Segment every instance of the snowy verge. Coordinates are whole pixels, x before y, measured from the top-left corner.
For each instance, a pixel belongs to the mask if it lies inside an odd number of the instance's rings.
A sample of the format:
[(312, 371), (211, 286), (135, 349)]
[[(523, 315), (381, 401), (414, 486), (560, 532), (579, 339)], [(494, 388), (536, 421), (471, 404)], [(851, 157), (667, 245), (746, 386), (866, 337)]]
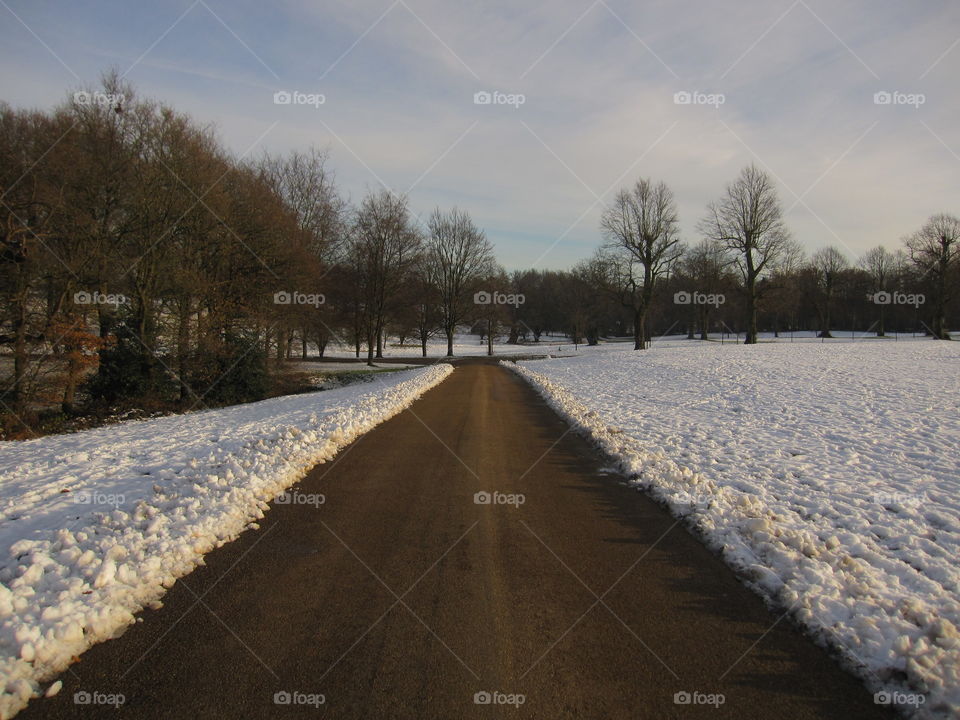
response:
[[(712, 347), (661, 350), (657, 353), (502, 364), (518, 373), (576, 430), (613, 458), (628, 478), (679, 517), (767, 600), (785, 611), (820, 643), (829, 647), (878, 694), (874, 697), (918, 718), (956, 717), (960, 709), (960, 575), (956, 560), (960, 551), (956, 400), (948, 385), (956, 385), (954, 349), (933, 344), (886, 350), (885, 362), (877, 362), (876, 348), (826, 349), (743, 350)], [(834, 382), (817, 385), (811, 381), (827, 376)]]
[(4, 498), (0, 526), (0, 718), (10, 718), (43, 691), (40, 684), (66, 669), (74, 658), (94, 644), (121, 634), (143, 607), (158, 607), (166, 589), (201, 563), (204, 554), (232, 540), (262, 517), (271, 501), (318, 463), (331, 459), (346, 444), (404, 409), (454, 371), (446, 364), (381, 376), (373, 383), (140, 422), (131, 422), (69, 435), (0, 444), (0, 492)]

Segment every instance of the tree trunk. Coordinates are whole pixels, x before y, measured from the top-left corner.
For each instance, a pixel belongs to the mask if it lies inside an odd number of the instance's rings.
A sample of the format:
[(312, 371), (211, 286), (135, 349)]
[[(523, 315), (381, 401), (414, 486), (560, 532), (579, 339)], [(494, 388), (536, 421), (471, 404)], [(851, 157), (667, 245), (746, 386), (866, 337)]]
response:
[(62, 399), (61, 408), (64, 414), (72, 414), (74, 410), (75, 397), (75, 393), (82, 369), (78, 358), (75, 353), (68, 350), (67, 373), (66, 383)]
[(646, 349), (646, 341), (644, 329), (645, 315), (645, 310), (634, 310), (634, 350), (641, 350)]
[(189, 346), (189, 317), (191, 304), (189, 297), (181, 297), (179, 307), (177, 346), (179, 396), (178, 401), (181, 406), (186, 403), (189, 390), (187, 382)]
[[(266, 373), (270, 373), (270, 354), (269, 350), (271, 341), (271, 330), (269, 324), (264, 331), (264, 352), (262, 356), (263, 362), (263, 368)], [(198, 340), (202, 336), (202, 332), (200, 316), (202, 312), (202, 307), (198, 312), (198, 321), (197, 334)]]
[(820, 334), (821, 338), (832, 338), (831, 327), (832, 292), (832, 288), (828, 287), (824, 303), (824, 307), (822, 317), (822, 326)]
[(932, 325), (933, 335), (934, 339), (940, 339), (951, 340), (950, 335), (946, 328), (945, 314), (947, 269), (945, 260), (941, 257), (938, 277), (936, 280), (936, 299), (934, 305), (934, 313)]
[(747, 326), (744, 345), (757, 344), (757, 308), (756, 285), (756, 278), (751, 278), (747, 284)]
[(26, 305), (24, 292), (18, 300), (14, 325), (14, 382), (11, 391), (11, 402), (13, 411), (17, 415), (22, 415), (26, 408), (26, 398), (27, 394), (24, 387), (27, 371), (28, 357), (26, 343)]

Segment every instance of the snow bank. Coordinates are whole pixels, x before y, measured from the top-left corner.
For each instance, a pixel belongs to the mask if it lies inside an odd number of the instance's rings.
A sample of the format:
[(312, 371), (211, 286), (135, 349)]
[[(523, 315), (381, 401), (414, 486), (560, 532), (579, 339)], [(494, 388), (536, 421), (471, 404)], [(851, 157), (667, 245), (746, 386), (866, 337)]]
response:
[(960, 343), (868, 341), (843, 345), (720, 345), (688, 342), (641, 352), (607, 353), (570, 359), (527, 362), (514, 367), (571, 425), (617, 459), (629, 478), (693, 527), (757, 591), (786, 610), (820, 641), (834, 649), (876, 691), (883, 691), (916, 717), (956, 717), (960, 711), (960, 406)]
[(333, 457), (342, 446), (405, 408), (454, 370), (449, 364), (421, 370), (380, 375), (374, 383), (141, 422), (131, 422), (64, 436), (53, 436), (25, 442), (0, 443), (0, 490), (4, 499), (0, 531), (0, 717), (9, 718), (41, 691), (40, 683), (63, 671), (74, 657), (96, 643), (122, 633), (142, 607), (157, 606), (166, 588), (195, 568), (207, 552), (232, 540), (263, 515), (273, 497), (301, 478), (310, 467)]

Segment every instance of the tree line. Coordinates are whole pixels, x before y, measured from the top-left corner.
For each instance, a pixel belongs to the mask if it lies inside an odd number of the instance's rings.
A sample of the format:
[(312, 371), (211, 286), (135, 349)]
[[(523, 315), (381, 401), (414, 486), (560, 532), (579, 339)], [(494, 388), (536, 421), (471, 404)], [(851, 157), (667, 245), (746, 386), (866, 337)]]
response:
[(463, 210), (436, 210), (424, 221), (411, 214), (407, 199), (386, 191), (370, 191), (354, 206), (339, 192), (326, 153), (313, 149), (281, 156), (235, 157), (224, 148), (213, 129), (160, 102), (138, 96), (132, 87), (110, 72), (99, 89), (78, 91), (51, 111), (0, 108), (0, 360), (5, 361), (0, 408), (23, 423), (35, 405), (55, 401), (64, 413), (76, 412), (78, 401), (104, 407), (132, 402), (182, 409), (257, 399), (269, 394), (278, 361), (313, 349), (322, 356), (331, 342), (366, 353), (369, 362), (383, 356), (385, 340), (390, 332), (426, 344), (436, 333), (444, 334), (452, 354), (454, 333), (461, 324), (483, 318), (488, 309), (474, 304), (474, 293), (507, 280), (485, 235)]
[(783, 207), (770, 175), (752, 164), (744, 168), (716, 202), (711, 202), (697, 226), (702, 238), (697, 244), (684, 244), (678, 234), (678, 214), (673, 193), (665, 184), (641, 178), (632, 188), (621, 190), (603, 213), (600, 225), (606, 242), (581, 273), (593, 278), (595, 287), (613, 294), (629, 312), (635, 348), (643, 350), (649, 337), (648, 318), (653, 312), (656, 333), (668, 333), (677, 328), (707, 340), (709, 330), (743, 333), (745, 344), (756, 344), (761, 329), (769, 331), (817, 329), (822, 338), (832, 337), (831, 328), (840, 327), (886, 336), (887, 328), (919, 330), (937, 339), (950, 339), (948, 318), (957, 318), (960, 281), (960, 219), (947, 213), (931, 216), (918, 231), (902, 239), (903, 247), (892, 253), (881, 245), (852, 260), (834, 245), (822, 248), (808, 258), (785, 224)]
[(706, 339), (713, 332), (742, 332), (750, 344), (760, 332), (817, 328), (826, 337), (834, 326), (876, 332), (921, 328), (932, 336), (948, 338), (948, 318), (957, 318), (957, 218), (935, 215), (895, 253), (879, 247), (853, 262), (833, 247), (806, 258), (784, 224), (782, 208), (769, 175), (750, 165), (708, 209), (698, 227), (704, 239), (693, 245), (681, 241), (675, 197), (665, 184), (643, 179), (619, 192), (601, 214), (602, 243), (595, 254), (567, 271), (521, 270), (508, 273), (497, 263), (491, 242), (464, 209), (437, 209), (424, 219), (412, 214), (406, 197), (372, 189), (354, 204), (340, 191), (326, 153), (315, 149), (283, 155), (233, 156), (212, 129), (163, 103), (143, 97), (114, 73), (107, 73), (100, 89), (79, 91), (48, 112), (0, 106), (0, 358), (0, 410), (9, 422), (32, 423), (37, 407), (56, 405), (62, 413), (132, 404), (183, 409), (260, 399), (275, 389), (280, 363), (291, 357), (324, 356), (332, 344), (372, 363), (383, 356), (389, 339), (418, 344), (424, 357), (431, 338), (442, 338), (451, 356), (458, 328), (469, 328), (489, 345), (501, 335), (509, 343), (540, 342), (556, 334), (578, 343), (598, 343), (602, 337), (632, 336), (635, 348), (645, 348), (652, 334), (679, 332)]

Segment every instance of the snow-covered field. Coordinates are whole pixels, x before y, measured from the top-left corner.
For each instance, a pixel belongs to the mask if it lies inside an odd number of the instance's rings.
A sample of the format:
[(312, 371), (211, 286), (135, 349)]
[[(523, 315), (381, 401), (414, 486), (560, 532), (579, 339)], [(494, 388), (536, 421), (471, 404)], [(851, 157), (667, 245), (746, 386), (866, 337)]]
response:
[[(627, 337), (604, 339), (597, 346), (575, 345), (568, 336), (543, 334), (539, 343), (531, 339), (521, 344), (507, 344), (507, 335), (496, 338), (493, 344), (493, 354), (497, 356), (537, 356), (568, 357), (620, 351), (632, 349), (632, 339)], [(822, 344), (826, 346), (865, 342), (881, 344), (921, 340), (916, 334), (902, 333), (898, 335), (891, 333), (884, 339), (878, 339), (868, 334), (834, 329), (835, 337), (824, 341), (812, 331), (783, 332), (777, 338), (771, 333), (760, 333), (761, 344)], [(488, 352), (486, 342), (464, 330), (454, 336), (454, 356), (459, 357), (485, 356)], [(398, 345), (396, 337), (391, 337), (383, 349), (385, 359), (407, 358), (420, 359), (422, 352), (419, 344), (408, 338), (403, 346)], [(444, 337), (433, 337), (427, 343), (427, 358), (434, 359), (445, 358), (447, 346)], [(326, 347), (325, 358), (355, 358), (355, 349), (332, 343)], [(684, 334), (653, 338), (654, 347), (664, 348), (680, 344), (689, 345)], [(710, 333), (710, 343), (735, 345), (742, 341), (743, 335)], [(317, 355), (317, 347), (310, 346), (311, 358)], [(303, 370), (309, 370), (314, 362), (303, 363)], [(366, 353), (361, 351), (361, 362), (365, 362)]]
[(752, 585), (839, 654), (877, 691), (885, 690), (906, 711), (921, 717), (958, 717), (960, 709), (960, 343), (903, 340), (891, 341), (781, 343), (750, 346), (668, 340), (645, 352), (596, 348), (580, 357), (524, 362), (517, 369), (577, 428), (618, 459), (624, 472), (698, 531)]
[(419, 370), (377, 374), (376, 381), (325, 392), (283, 397), (252, 404), (138, 422), (129, 422), (75, 434), (0, 444), (0, 491), (3, 501), (0, 523), (0, 679), (0, 717), (12, 717), (52, 677), (92, 644), (113, 637), (134, 621), (134, 613), (145, 606), (155, 606), (170, 584), (191, 571), (208, 551), (229, 541), (264, 515), (270, 501), (296, 481), (314, 464), (331, 459), (343, 445), (402, 410), (453, 371), (445, 364)]
[[(566, 337), (557, 337), (542, 335), (540, 343), (508, 344), (506, 335), (495, 339), (493, 345), (493, 355), (521, 355), (555, 353), (568, 354), (574, 354), (574, 347)], [(481, 356), (487, 355), (487, 345), (486, 340), (481, 341), (479, 336), (463, 332), (454, 335), (454, 355), (458, 357)], [(422, 352), (419, 342), (408, 338), (403, 346), (398, 345), (395, 338), (390, 338), (383, 350), (384, 358), (396, 358), (403, 357), (422, 358)], [(427, 345), (427, 358), (441, 358), (446, 355), (447, 347), (445, 337), (430, 338)], [(335, 358), (355, 358), (354, 348), (331, 343), (326, 349), (325, 356)], [(366, 355), (364, 349), (361, 353), (361, 359), (365, 359)], [(312, 347), (310, 353), (315, 354), (316, 348)]]
[(299, 376), (313, 388), (319, 390), (331, 390), (358, 383), (376, 381), (380, 375), (404, 370), (420, 366), (396, 362), (378, 364), (375, 368), (369, 367), (365, 361), (353, 362), (336, 362), (289, 360), (284, 365), (285, 372)]

